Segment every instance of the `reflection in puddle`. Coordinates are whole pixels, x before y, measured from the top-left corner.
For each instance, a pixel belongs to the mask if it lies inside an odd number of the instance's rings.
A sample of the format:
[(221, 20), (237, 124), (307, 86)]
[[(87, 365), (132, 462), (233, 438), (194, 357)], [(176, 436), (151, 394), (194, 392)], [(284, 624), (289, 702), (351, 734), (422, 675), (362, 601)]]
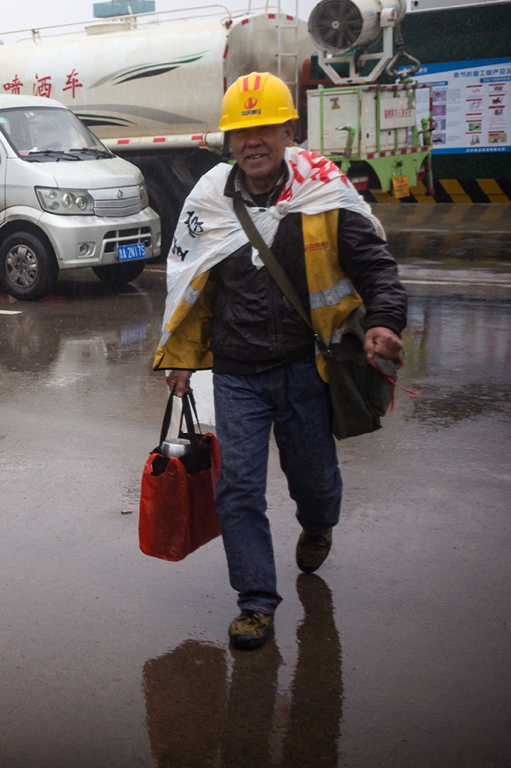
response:
[(96, 367), (105, 367), (135, 352), (147, 349), (148, 361), (154, 345), (150, 338), (152, 329), (160, 329), (150, 306), (145, 308), (138, 323), (133, 323), (132, 313), (128, 311), (129, 321), (124, 323), (119, 309), (114, 313), (101, 306), (101, 313), (95, 306), (92, 321), (83, 322), (81, 312), (71, 317), (60, 312), (60, 306), (55, 312), (53, 307), (37, 305), (24, 307), (23, 312), (5, 319), (2, 325), (2, 338), (0, 344), (0, 364), (5, 365), (7, 369), (16, 372), (29, 370), (50, 371), (55, 367), (61, 370), (53, 372), (58, 379), (63, 371), (72, 377), (81, 373), (80, 368), (86, 367), (88, 374), (96, 373)]
[(320, 765), (332, 768), (337, 765), (342, 704), (341, 649), (339, 636), (335, 626), (331, 593), (325, 582), (317, 575), (301, 574), (297, 580), (297, 591), (306, 615), (297, 630), (298, 659), (289, 693), (278, 694), (278, 672), (283, 660), (273, 638), (257, 652), (232, 651), (232, 675), (228, 677), (229, 657), (224, 649), (203, 642), (188, 640), (169, 653), (144, 664), (143, 681), (147, 712), (147, 725), (152, 751), (159, 768), (205, 768), (209, 766), (216, 768), (316, 768)]
[(214, 759), (220, 748), (220, 740), (224, 727), (227, 696), (227, 663), (225, 650), (193, 640), (189, 640), (170, 653), (146, 663), (143, 672), (147, 714), (147, 724), (152, 752), (160, 768), (175, 766), (188, 766), (195, 768), (215, 764)]
[(120, 333), (120, 342), (121, 346), (135, 343), (146, 338), (148, 331), (148, 327), (147, 323), (142, 325), (130, 326), (121, 328)]
[(438, 427), (491, 412), (508, 411), (511, 398), (511, 304), (504, 302), (493, 303), (449, 298), (414, 298), (411, 302), (408, 327), (405, 340), (406, 376), (420, 391), (420, 397), (413, 398), (413, 416), (421, 421)]

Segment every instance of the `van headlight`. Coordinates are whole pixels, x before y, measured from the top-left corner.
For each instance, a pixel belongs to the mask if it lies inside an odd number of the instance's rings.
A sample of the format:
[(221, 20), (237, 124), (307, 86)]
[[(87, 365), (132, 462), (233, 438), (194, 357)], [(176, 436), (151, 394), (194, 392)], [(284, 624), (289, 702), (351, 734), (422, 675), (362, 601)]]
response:
[(41, 207), (45, 211), (56, 214), (86, 215), (90, 215), (94, 214), (94, 202), (91, 196), (84, 190), (36, 187), (35, 191)]
[(145, 182), (143, 182), (139, 185), (140, 193), (140, 198), (141, 208), (142, 210), (149, 206), (149, 200)]

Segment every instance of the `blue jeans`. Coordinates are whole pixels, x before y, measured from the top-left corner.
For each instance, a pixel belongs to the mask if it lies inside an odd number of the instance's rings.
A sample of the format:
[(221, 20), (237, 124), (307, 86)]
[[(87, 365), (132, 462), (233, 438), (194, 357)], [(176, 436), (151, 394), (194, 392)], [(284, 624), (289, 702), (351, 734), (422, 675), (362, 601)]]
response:
[(331, 432), (329, 405), (326, 388), (317, 372), (314, 359), (305, 358), (258, 374), (243, 376), (214, 374), (216, 425), (221, 457), (221, 468), (217, 487), (216, 504), (228, 563), (231, 586), (240, 593), (238, 603), (241, 609), (250, 609), (272, 614), (282, 599), (277, 591), (274, 555), (269, 523), (266, 513), (266, 489), (270, 434), (272, 423), (280, 457), (280, 464), (287, 478), (290, 495), (297, 505), (297, 519), (308, 534), (319, 535), (336, 525), (339, 520), (342, 486), (334, 439)]

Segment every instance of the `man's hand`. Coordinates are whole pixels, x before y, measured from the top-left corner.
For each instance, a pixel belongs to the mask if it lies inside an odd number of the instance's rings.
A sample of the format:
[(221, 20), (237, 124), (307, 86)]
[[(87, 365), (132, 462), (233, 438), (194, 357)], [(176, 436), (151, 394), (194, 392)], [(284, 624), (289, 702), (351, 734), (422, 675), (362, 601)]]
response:
[(189, 384), (193, 371), (185, 370), (170, 370), (167, 375), (167, 384), (171, 392), (175, 388), (175, 395), (182, 398), (184, 394), (191, 394), (192, 390)]
[(364, 349), (369, 360), (373, 358), (374, 354), (378, 354), (382, 359), (392, 359), (397, 356), (402, 348), (402, 342), (399, 336), (389, 329), (385, 327), (375, 327), (368, 330), (365, 334), (365, 340)]

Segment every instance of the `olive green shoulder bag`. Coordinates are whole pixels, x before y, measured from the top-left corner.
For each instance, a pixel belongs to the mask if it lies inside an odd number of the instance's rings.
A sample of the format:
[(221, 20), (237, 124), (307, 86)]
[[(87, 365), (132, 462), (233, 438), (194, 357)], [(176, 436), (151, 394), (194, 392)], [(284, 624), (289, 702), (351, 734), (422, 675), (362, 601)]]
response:
[(271, 275), (294, 308), (311, 329), (318, 348), (325, 360), (328, 373), (333, 414), (332, 430), (337, 440), (375, 431), (382, 427), (380, 420), (393, 405), (396, 373), (403, 363), (399, 357), (387, 361), (375, 355), (372, 361), (368, 361), (364, 348), (365, 333), (362, 324), (365, 312), (363, 306), (353, 311), (338, 343), (326, 344), (314, 331), (309, 317), (291, 281), (261, 236), (243, 202), (237, 198), (233, 198), (234, 210), (251, 244), (255, 248)]

